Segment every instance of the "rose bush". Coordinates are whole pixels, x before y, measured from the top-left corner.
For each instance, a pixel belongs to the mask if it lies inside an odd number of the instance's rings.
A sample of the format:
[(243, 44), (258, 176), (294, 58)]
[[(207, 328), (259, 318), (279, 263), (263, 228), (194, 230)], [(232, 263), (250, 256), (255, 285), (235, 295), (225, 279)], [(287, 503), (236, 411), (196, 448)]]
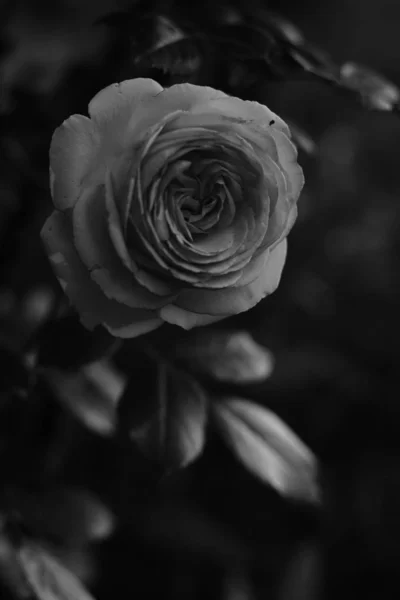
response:
[(287, 125), (264, 105), (228, 96), (219, 90), (182, 83), (165, 89), (153, 80), (139, 78), (112, 85), (99, 92), (89, 104), (89, 117), (74, 114), (54, 132), (50, 152), (51, 191), (55, 209), (43, 227), (42, 236), (54, 270), (69, 299), (79, 312), (83, 323), (89, 328), (102, 323), (115, 337), (132, 337), (145, 333), (167, 322), (186, 328), (208, 324), (249, 309), (277, 288), (286, 257), (286, 237), (296, 218), (296, 203), (303, 185), (303, 176)]

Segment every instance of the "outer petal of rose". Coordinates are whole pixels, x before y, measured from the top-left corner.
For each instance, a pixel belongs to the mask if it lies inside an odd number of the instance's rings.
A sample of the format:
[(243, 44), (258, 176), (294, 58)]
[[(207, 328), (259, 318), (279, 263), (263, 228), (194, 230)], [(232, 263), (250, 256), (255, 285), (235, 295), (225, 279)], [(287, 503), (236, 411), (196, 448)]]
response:
[(170, 110), (191, 110), (196, 106), (214, 100), (229, 98), (229, 96), (223, 92), (207, 86), (200, 86), (188, 83), (179, 83), (165, 89), (159, 97), (159, 101), (168, 106)]
[(259, 277), (265, 268), (266, 263), (269, 259), (270, 252), (269, 248), (265, 248), (262, 250), (258, 250), (256, 256), (253, 256), (251, 260), (242, 270), (240, 279), (235, 283), (235, 287), (247, 286)]
[(229, 316), (246, 311), (254, 306), (266, 296), (272, 293), (278, 287), (286, 257), (287, 245), (285, 238), (270, 254), (259, 277), (246, 286), (238, 287), (234, 287), (222, 290), (185, 289), (181, 293), (175, 304), (180, 307), (197, 313), (209, 315)]
[(152, 79), (146, 78), (137, 78), (117, 83), (112, 84), (102, 90), (90, 101), (88, 109), (92, 119), (101, 125), (109, 125), (117, 119), (119, 123), (123, 120), (127, 123), (141, 103), (149, 100), (164, 90), (162, 86)]
[(91, 279), (89, 273), (81, 261), (72, 243), (72, 229), (67, 216), (55, 210), (45, 223), (41, 234), (51, 261), (54, 270), (68, 298), (78, 311), (84, 325), (90, 329), (99, 324), (103, 324), (113, 335), (120, 337), (133, 337), (160, 327), (163, 321), (156, 316), (154, 312), (146, 310), (129, 308), (113, 300), (109, 300)]
[(105, 193), (104, 184), (85, 191), (78, 200), (74, 208), (72, 217), (74, 238), (74, 244), (82, 260), (88, 269), (92, 278), (102, 289), (106, 296), (132, 308), (142, 308), (149, 309), (158, 308), (172, 300), (168, 298), (161, 298), (152, 294), (146, 289), (136, 283), (132, 274), (124, 265), (117, 253), (110, 237), (108, 225), (108, 216), (105, 203)]
[(202, 314), (197, 314), (183, 309), (174, 305), (167, 305), (160, 310), (159, 313), (160, 317), (166, 322), (179, 326), (187, 330), (197, 326), (204, 326), (218, 321), (224, 318), (224, 316), (217, 316)]
[(240, 122), (253, 121), (264, 124), (268, 124), (272, 127), (284, 132), (289, 138), (290, 130), (286, 123), (277, 115), (266, 106), (254, 101), (243, 100), (239, 98), (228, 96), (225, 98), (210, 99), (206, 106), (199, 104), (191, 111), (195, 114), (204, 112), (208, 112), (212, 114), (220, 114), (224, 116), (228, 119), (236, 119)]
[(80, 115), (74, 115), (65, 121), (55, 131), (52, 138), (50, 150), (50, 175), (53, 200), (56, 208), (63, 210), (73, 207), (81, 191), (81, 183), (91, 168), (95, 158), (100, 142), (100, 136), (95, 124), (87, 117)]
[(203, 104), (215, 99), (220, 99), (229, 97), (225, 93), (206, 86), (198, 86), (187, 83), (177, 84), (165, 89), (155, 96), (140, 104), (132, 115), (127, 132), (127, 139), (134, 141), (139, 133), (146, 130), (150, 126), (160, 121), (168, 115), (177, 111), (190, 111), (198, 104)]
[[(113, 190), (112, 179), (107, 171), (105, 176), (106, 198), (106, 205), (108, 216), (108, 225), (110, 237), (116, 251), (126, 268), (131, 271), (136, 281), (150, 292), (159, 296), (169, 296), (177, 291), (175, 286), (169, 283), (162, 281), (146, 272), (146, 268), (154, 268), (154, 264), (140, 252), (135, 248), (128, 249), (122, 228), (120, 216), (114, 200), (114, 194)], [(135, 257), (135, 260), (132, 259), (132, 253)]]
[(296, 201), (299, 196), (304, 184), (304, 176), (303, 171), (297, 161), (297, 149), (288, 137), (281, 131), (275, 130), (271, 127), (271, 134), (276, 143), (280, 165), (288, 177), (288, 187), (290, 191), (290, 198)]

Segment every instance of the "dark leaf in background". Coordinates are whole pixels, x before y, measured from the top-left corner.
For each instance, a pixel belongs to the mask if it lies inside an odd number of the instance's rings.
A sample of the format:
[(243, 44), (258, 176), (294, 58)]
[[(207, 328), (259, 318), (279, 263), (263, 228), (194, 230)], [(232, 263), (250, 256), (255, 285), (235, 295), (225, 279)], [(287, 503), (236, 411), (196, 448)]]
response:
[(207, 558), (223, 563), (244, 564), (251, 560), (251, 550), (247, 544), (238, 538), (230, 528), (209, 516), (210, 515), (195, 508), (183, 505), (176, 500), (172, 503), (164, 503), (155, 510), (144, 511), (141, 515), (136, 526), (143, 537), (153, 540), (160, 545), (178, 552), (190, 553), (198, 559)]
[(150, 379), (147, 389), (139, 387), (133, 373), (119, 406), (119, 429), (136, 444), (147, 458), (161, 466), (166, 472), (186, 465), (193, 461), (203, 449), (205, 435), (206, 413), (206, 400), (205, 393), (197, 382), (187, 375), (169, 367), (158, 361), (153, 386)]
[(64, 544), (77, 546), (93, 541), (104, 539), (110, 535), (114, 526), (114, 517), (105, 505), (92, 493), (83, 489), (64, 486), (57, 487), (36, 491), (27, 491), (20, 489), (14, 489), (10, 492), (9, 497), (15, 510), (19, 513), (27, 527), (35, 534), (53, 541)]
[(336, 84), (338, 83), (338, 78), (337, 69), (335, 65), (329, 61), (325, 61), (325, 57), (318, 51), (309, 46), (300, 48), (296, 47), (287, 49), (287, 54), (296, 66), (301, 68), (305, 72), (329, 83)]
[(206, 35), (209, 35), (211, 41), (215, 43), (220, 50), (224, 49), (229, 52), (229, 58), (235, 57), (243, 59), (263, 59), (268, 63), (271, 59), (276, 48), (276, 40), (268, 31), (252, 26), (245, 24), (238, 24), (234, 23), (210, 30)]
[(17, 558), (15, 549), (7, 534), (6, 536), (3, 530), (0, 535), (0, 579), (12, 593), (12, 598), (31, 598), (31, 589), (21, 566)]
[(240, 384), (258, 383), (266, 379), (272, 372), (274, 365), (274, 360), (271, 352), (256, 342), (247, 331), (214, 331), (210, 330), (193, 335), (175, 349), (177, 360), (188, 368), (198, 372), (222, 382)]
[(280, 36), (284, 40), (295, 46), (301, 46), (306, 42), (303, 33), (291, 22), (280, 15), (265, 10), (262, 15), (257, 15), (266, 26), (273, 28), (274, 32)]
[(0, 362), (1, 366), (0, 371), (0, 393), (6, 391), (18, 391), (23, 392), (27, 390), (30, 384), (31, 376), (28, 366), (20, 355), (7, 347), (0, 347)]
[(216, 401), (212, 406), (212, 412), (219, 430), (226, 441), (240, 461), (256, 476), (273, 487), (284, 496), (309, 502), (318, 502), (319, 491), (317, 485), (317, 463), (316, 458), (311, 451), (285, 423), (275, 414), (266, 408), (241, 398), (232, 398), (222, 401)]
[(167, 73), (189, 77), (198, 71), (202, 63), (200, 47), (200, 41), (193, 37), (183, 37), (175, 41), (168, 43), (167, 45), (158, 47), (154, 50), (140, 55), (135, 59), (135, 63), (141, 67), (157, 68)]
[(93, 598), (86, 590), (78, 578), (74, 575), (46, 550), (37, 544), (26, 541), (17, 552), (17, 557), (31, 589), (34, 595), (37, 600), (93, 600)]
[(163, 15), (156, 16), (155, 31), (155, 43), (149, 50), (149, 52), (154, 52), (171, 45), (185, 38), (185, 33), (169, 18)]
[(377, 110), (390, 111), (399, 106), (400, 92), (398, 88), (392, 83), (374, 71), (363, 66), (349, 62), (342, 65), (340, 72), (340, 81), (342, 85), (352, 90), (359, 92), (366, 107)]
[(112, 436), (116, 426), (116, 406), (125, 386), (125, 377), (112, 366), (107, 360), (92, 363), (75, 372), (69, 372), (53, 368), (46, 368), (42, 369), (43, 376), (52, 389), (56, 397), (65, 408), (76, 416), (86, 427), (102, 436)]
[(222, 600), (255, 600), (256, 597), (253, 588), (250, 574), (239, 568), (235, 568), (235, 569), (228, 571), (225, 576), (223, 584)]
[(104, 25), (108, 27), (113, 28), (120, 30), (129, 30), (131, 27), (131, 17), (129, 12), (125, 11), (114, 11), (101, 16), (94, 21), (94, 26), (100, 25)]
[(97, 327), (91, 332), (81, 324), (76, 314), (63, 317), (54, 321), (50, 321), (41, 331), (38, 341), (39, 348), (38, 353), (38, 364), (42, 366), (49, 366), (72, 370), (110, 355), (121, 345), (121, 341), (110, 334), (102, 327)]
[(304, 130), (289, 120), (286, 119), (286, 123), (287, 123), (290, 129), (293, 141), (298, 149), (309, 155), (313, 155), (316, 153), (317, 149), (316, 143), (314, 141)]
[(321, 596), (322, 570), (322, 558), (320, 549), (314, 541), (309, 541), (300, 545), (296, 550), (285, 570), (283, 580), (278, 595), (278, 600), (318, 600)]

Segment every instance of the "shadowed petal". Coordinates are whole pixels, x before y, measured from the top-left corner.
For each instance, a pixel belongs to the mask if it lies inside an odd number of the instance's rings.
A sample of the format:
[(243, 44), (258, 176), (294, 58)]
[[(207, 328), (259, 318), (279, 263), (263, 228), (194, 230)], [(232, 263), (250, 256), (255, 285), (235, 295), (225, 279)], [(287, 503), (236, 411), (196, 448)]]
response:
[(280, 165), (287, 176), (288, 186), (290, 197), (292, 200), (296, 201), (299, 196), (304, 184), (304, 178), (303, 171), (297, 161), (297, 149), (288, 137), (282, 132), (271, 128), (271, 134), (276, 143)]
[(55, 210), (47, 220), (42, 230), (41, 234), (52, 264), (54, 271), (71, 303), (78, 311), (85, 326), (90, 329), (102, 323), (112, 334), (121, 337), (134, 337), (157, 328), (163, 323), (153, 311), (130, 308), (106, 297), (98, 286), (91, 279), (88, 271), (83, 264), (72, 243), (72, 228), (67, 217), (62, 213)]
[(108, 217), (105, 204), (105, 192), (103, 184), (89, 190), (80, 197), (73, 211), (73, 228), (75, 245), (80, 257), (90, 272), (92, 278), (102, 289), (106, 296), (133, 308), (158, 308), (171, 301), (171, 298), (162, 298), (155, 296), (135, 282), (133, 274), (126, 268), (118, 255), (110, 238), (108, 226)]
[(184, 309), (208, 315), (213, 315), (228, 316), (249, 310), (265, 297), (275, 291), (278, 286), (282, 272), (286, 257), (287, 245), (285, 238), (270, 254), (259, 276), (247, 286), (235, 287), (222, 290), (207, 290), (196, 288), (196, 290), (188, 289), (183, 290), (176, 301), (176, 305)]
[(50, 150), (50, 174), (52, 195), (55, 207), (61, 211), (73, 207), (81, 191), (81, 185), (82, 181), (93, 167), (100, 142), (100, 135), (95, 124), (85, 116), (79, 115), (74, 115), (65, 121), (55, 131), (52, 138)]

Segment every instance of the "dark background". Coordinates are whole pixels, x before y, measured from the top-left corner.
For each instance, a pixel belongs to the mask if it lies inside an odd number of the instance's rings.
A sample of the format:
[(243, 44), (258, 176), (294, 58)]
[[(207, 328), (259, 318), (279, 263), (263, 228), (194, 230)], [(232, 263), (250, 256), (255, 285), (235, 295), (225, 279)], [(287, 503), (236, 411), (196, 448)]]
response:
[[(81, 432), (68, 446), (68, 462), (57, 483), (85, 485), (121, 508), (123, 524), (103, 543), (68, 548), (69, 564), (99, 599), (122, 597), (243, 600), (268, 597), (289, 600), (350, 597), (361, 598), (399, 597), (398, 561), (400, 554), (400, 406), (399, 402), (400, 248), (400, 120), (391, 113), (370, 113), (346, 95), (319, 82), (294, 79), (281, 82), (260, 82), (260, 92), (271, 108), (309, 133), (317, 144), (314, 156), (299, 153), (307, 183), (299, 204), (299, 219), (290, 235), (288, 261), (277, 293), (229, 326), (245, 327), (274, 354), (276, 367), (266, 384), (247, 393), (277, 412), (315, 452), (321, 463), (322, 507), (316, 510), (283, 500), (248, 474), (212, 434), (203, 457), (160, 489), (144, 493), (129, 455)], [(130, 6), (130, 2), (59, 0), (52, 2), (2, 2), (2, 19), (0, 111), (0, 333), (4, 346), (17, 352), (58, 289), (40, 244), (39, 231), (52, 206), (48, 186), (48, 150), (53, 129), (74, 112), (85, 113), (88, 102), (99, 89), (116, 80), (114, 56), (115, 41), (107, 29), (91, 26), (95, 19), (115, 9)], [(399, 2), (392, 0), (269, 2), (268, 7), (293, 21), (310, 41), (330, 53), (335, 62), (357, 61), (373, 68), (400, 84)], [(40, 449), (54, 434), (54, 414), (45, 426), (21, 439), (21, 447)], [(138, 382), (138, 394), (146, 394), (146, 380)], [(31, 502), (40, 506), (40, 493)], [(60, 344), (74, 344), (67, 336)], [(16, 472), (21, 463), (10, 461)], [(34, 475), (28, 485), (36, 489)]]

